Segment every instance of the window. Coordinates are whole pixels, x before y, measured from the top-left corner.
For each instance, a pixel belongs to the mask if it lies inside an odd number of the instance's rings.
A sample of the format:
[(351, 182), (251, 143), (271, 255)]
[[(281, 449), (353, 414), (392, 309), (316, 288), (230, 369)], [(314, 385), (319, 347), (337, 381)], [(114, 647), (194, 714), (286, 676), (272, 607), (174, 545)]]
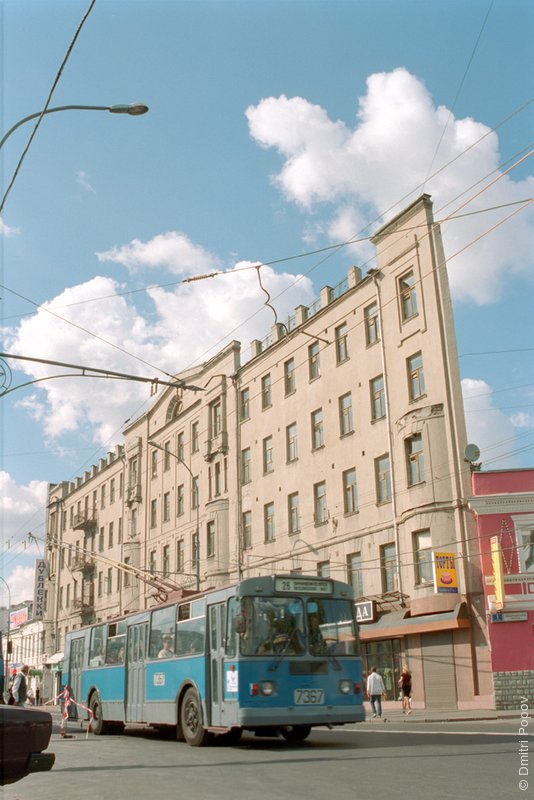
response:
[(108, 548), (112, 548), (114, 543), (114, 525), (113, 521), (109, 523), (108, 534)]
[(151, 453), (151, 477), (153, 478), (157, 477), (157, 464), (158, 454), (157, 450), (153, 449)]
[(100, 553), (104, 550), (104, 527), (101, 527), (99, 533), (99, 540), (98, 547)]
[(122, 498), (123, 494), (123, 485), (124, 481), (122, 472), (119, 476), (119, 498)]
[(274, 541), (275, 537), (274, 503), (272, 502), (264, 505), (264, 541), (267, 543)]
[(177, 436), (177, 457), (179, 461), (183, 461), (185, 453), (184, 442), (184, 433), (180, 432)]
[(408, 483), (409, 487), (424, 481), (424, 465), (423, 444), (421, 434), (416, 434), (405, 440), (405, 444), (407, 464)]
[(300, 530), (299, 509), (299, 497), (298, 492), (288, 495), (288, 531), (290, 535), (296, 533)]
[(199, 563), (199, 538), (198, 533), (194, 533), (191, 538), (191, 548), (192, 558), (191, 560), (193, 568), (196, 569)]
[(240, 420), (243, 421), (250, 419), (250, 391), (248, 387), (241, 391), (240, 398)]
[(170, 492), (165, 492), (163, 498), (163, 522), (169, 522), (171, 514), (170, 511)]
[(298, 456), (297, 424), (295, 422), (287, 426), (286, 431), (286, 451), (287, 461), (290, 462), (297, 460)]
[(150, 527), (155, 528), (157, 524), (157, 499), (151, 500), (150, 513)]
[(352, 468), (343, 472), (343, 487), (344, 509), (344, 514), (351, 514), (357, 512), (357, 485), (356, 472), (355, 468)]
[[(152, 659), (161, 658), (168, 658), (174, 656), (175, 652), (175, 636), (176, 632), (175, 623), (175, 610), (173, 605), (162, 609), (154, 610), (152, 614), (148, 657)], [(137, 654), (133, 653), (134, 658), (144, 659), (144, 654), (142, 651)]]
[(261, 382), (261, 389), (262, 409), (268, 409), (272, 404), (272, 390), (271, 377), (270, 373), (262, 377)]
[(101, 487), (101, 499), (100, 508), (103, 509), (106, 507), (106, 486), (104, 483)]
[(313, 490), (314, 500), (314, 519), (315, 525), (320, 525), (326, 523), (328, 518), (328, 515), (326, 499), (326, 483), (325, 481), (314, 484)]
[(183, 572), (185, 563), (184, 544), (184, 539), (179, 539), (176, 543), (176, 572), (179, 573)]
[(413, 533), (414, 565), (415, 563), (415, 581), (417, 585), (433, 584), (432, 551), (431, 535), (429, 529)]
[(349, 358), (348, 349), (348, 327), (346, 323), (344, 323), (335, 329), (336, 362), (339, 364), (344, 362)]
[(219, 461), (214, 464), (214, 493), (216, 497), (221, 495), (221, 464)]
[(113, 477), (110, 481), (110, 504), (114, 503), (115, 501), (115, 480)]
[(129, 524), (129, 532), (130, 538), (134, 538), (138, 533), (137, 528), (137, 508), (132, 508), (130, 513)]
[(352, 586), (355, 598), (363, 596), (363, 574), (361, 553), (357, 552), (349, 555), (347, 558), (347, 569), (348, 581)]
[[(97, 589), (97, 593), (98, 597), (102, 597), (103, 591), (103, 572), (99, 570), (98, 574)], [(63, 591), (63, 587), (61, 587), (61, 592)]]
[(315, 342), (308, 347), (308, 350), (309, 380), (311, 381), (316, 379), (320, 377), (320, 347), (319, 342)]
[(251, 511), (245, 511), (242, 515), (243, 539), (243, 549), (248, 549), (252, 547), (252, 515)]
[(409, 392), (409, 397), (411, 401), (415, 400), (421, 397), (425, 394), (425, 387), (423, 367), (422, 354), (420, 351), (407, 359), (408, 382)]
[(241, 451), (241, 477), (242, 485), (251, 481), (251, 451), (249, 447)]
[(373, 379), (370, 383), (371, 404), (372, 420), (374, 421), (385, 417), (386, 413), (386, 408), (384, 384), (384, 380), (382, 374)]
[(273, 459), (273, 440), (272, 435), (263, 439), (263, 470), (264, 474), (268, 473), (273, 472), (274, 468)]
[(340, 435), (343, 436), (350, 434), (354, 432), (353, 419), (352, 398), (351, 393), (347, 393), (339, 398), (339, 411), (340, 431)]
[(375, 460), (375, 474), (376, 480), (377, 502), (378, 504), (390, 501), (391, 499), (391, 485), (390, 462), (389, 455), (385, 454)]
[[(124, 587), (129, 587), (130, 585), (130, 574), (127, 570), (124, 573)], [(130, 560), (131, 562), (130, 556), (126, 556), (124, 559), (124, 564), (128, 567), (130, 564)]]
[(368, 306), (364, 310), (364, 314), (366, 338), (366, 343), (368, 346), (373, 344), (380, 340), (380, 333), (378, 309), (377, 303), (375, 302)]
[(394, 543), (390, 543), (380, 547), (380, 560), (381, 568), (382, 590), (384, 592), (394, 591), (397, 587), (396, 572), (396, 551)]
[(213, 438), (221, 434), (223, 428), (222, 407), (223, 406), (220, 398), (210, 404), (210, 415), (211, 437)]
[(164, 443), (164, 471), (170, 470), (171, 453), (170, 451), (171, 443), (169, 440)]
[(311, 417), (312, 450), (315, 450), (324, 446), (323, 414), (322, 409), (318, 409), (311, 413)]
[(199, 448), (199, 422), (197, 421), (192, 423), (191, 430), (191, 452), (198, 452)]
[(417, 315), (417, 299), (415, 287), (416, 284), (413, 270), (403, 275), (399, 280), (399, 295), (401, 316), (401, 320), (404, 322)]
[(185, 511), (185, 489), (183, 483), (177, 487), (177, 516), (183, 515)]
[(122, 544), (122, 529), (123, 521), (121, 516), (118, 521), (118, 544)]
[(326, 578), (330, 577), (330, 563), (331, 562), (327, 561), (317, 563), (317, 575), (320, 577)]
[(284, 363), (284, 387), (286, 396), (293, 393), (296, 389), (295, 370), (295, 361), (293, 357)]
[(215, 554), (215, 521), (210, 521), (207, 523), (206, 534), (206, 553), (207, 557), (213, 557)]
[(199, 480), (197, 475), (192, 478), (191, 489), (191, 508), (196, 510), (199, 506)]
[(170, 573), (170, 545), (168, 544), (163, 546), (162, 553), (162, 567), (163, 577), (168, 577)]

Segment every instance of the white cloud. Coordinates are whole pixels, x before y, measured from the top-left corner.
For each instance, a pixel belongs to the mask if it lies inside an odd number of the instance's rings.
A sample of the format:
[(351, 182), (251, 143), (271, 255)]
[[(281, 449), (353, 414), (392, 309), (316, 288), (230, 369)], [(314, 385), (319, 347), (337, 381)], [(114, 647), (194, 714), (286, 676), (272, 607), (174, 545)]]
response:
[(470, 442), (475, 444), (480, 448), (483, 468), (496, 468), (503, 465), (509, 468), (520, 466), (518, 459), (514, 458), (513, 453), (516, 448), (516, 430), (511, 419), (500, 410), (493, 407), (492, 387), (485, 380), (467, 378), (462, 380), (462, 386), (468, 438)]
[(13, 605), (20, 603), (27, 600), (33, 600), (34, 596), (34, 578), (35, 570), (34, 566), (24, 566), (20, 564), (15, 567), (11, 573), (6, 576), (6, 582), (8, 583), (10, 591), (10, 598)]
[[(126, 299), (117, 295), (120, 286), (110, 278), (96, 277), (86, 283), (66, 289), (31, 316), (23, 319), (17, 328), (5, 332), (8, 350), (41, 358), (148, 377), (164, 378), (160, 370), (173, 374), (211, 356), (232, 339), (239, 339), (243, 345), (243, 358), (247, 358), (249, 342), (255, 338), (265, 338), (274, 322), (273, 312), (265, 306), (265, 296), (260, 287), (255, 269), (240, 271), (249, 264), (241, 263), (226, 275), (176, 287), (174, 291), (158, 288), (146, 290), (154, 308), (149, 321)], [(44, 381), (19, 402), (43, 427), (48, 445), (57, 447), (60, 437), (77, 432), (107, 448), (120, 441), (124, 420), (140, 412), (149, 398), (149, 385), (128, 381), (78, 377)], [(262, 280), (283, 323), (300, 303), (309, 304), (315, 295), (311, 282), (307, 277), (276, 273), (271, 267), (262, 267)], [(67, 370), (27, 361), (15, 365), (35, 380), (63, 373)], [(72, 325), (50, 314), (48, 310), (70, 321)]]
[[(325, 110), (301, 97), (268, 97), (246, 110), (250, 133), (260, 146), (277, 149), (283, 159), (282, 169), (272, 179), (287, 199), (296, 203), (305, 212), (316, 211), (319, 204), (330, 217), (330, 237), (336, 241), (350, 239), (363, 228), (362, 221), (387, 220), (424, 191), (433, 196), (436, 219), (449, 214), (484, 185), (499, 174), (499, 144), (497, 135), (483, 124), (472, 119), (456, 119), (444, 106), (436, 107), (423, 82), (402, 68), (389, 72), (374, 74), (368, 78), (366, 95), (360, 98), (357, 123), (352, 129), (343, 122), (330, 120)], [(511, 273), (526, 275), (532, 274), (531, 246), (533, 215), (531, 210), (522, 213), (449, 262), (451, 290), (456, 298), (484, 303), (496, 300)], [(500, 211), (446, 224), (445, 231), (447, 255), (452, 256), (510, 212)], [(534, 179), (515, 180), (508, 175), (471, 202), (465, 210), (470, 212), (531, 197)], [(463, 155), (464, 151), (483, 136), (483, 140)], [(351, 230), (351, 208), (357, 227)]]
[(87, 173), (83, 170), (79, 170), (76, 174), (77, 181), (79, 184), (85, 191), (96, 194), (95, 190), (91, 184)]
[(114, 262), (126, 267), (132, 273), (141, 271), (147, 268), (164, 268), (173, 274), (182, 275), (197, 274), (218, 269), (220, 263), (217, 257), (210, 253), (201, 246), (195, 244), (183, 233), (173, 231), (163, 234), (159, 234), (146, 243), (135, 238), (131, 243), (104, 252), (100, 252), (96, 254), (100, 262)]
[(3, 236), (7, 237), (17, 235), (20, 233), (20, 229), (8, 226), (3, 220), (4, 219), (0, 218), (0, 236)]

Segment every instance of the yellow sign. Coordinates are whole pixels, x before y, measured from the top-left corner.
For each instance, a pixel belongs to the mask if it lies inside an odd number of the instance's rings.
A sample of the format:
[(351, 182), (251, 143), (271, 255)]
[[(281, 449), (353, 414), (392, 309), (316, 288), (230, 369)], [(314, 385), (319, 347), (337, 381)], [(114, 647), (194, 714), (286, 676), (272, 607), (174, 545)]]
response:
[(436, 593), (459, 593), (456, 565), (456, 554), (452, 552), (433, 552), (433, 557), (434, 588)]
[(494, 585), (496, 610), (502, 610), (504, 606), (505, 595), (502, 553), (499, 542), (499, 537), (495, 536), (490, 539), (492, 563), (493, 567)]

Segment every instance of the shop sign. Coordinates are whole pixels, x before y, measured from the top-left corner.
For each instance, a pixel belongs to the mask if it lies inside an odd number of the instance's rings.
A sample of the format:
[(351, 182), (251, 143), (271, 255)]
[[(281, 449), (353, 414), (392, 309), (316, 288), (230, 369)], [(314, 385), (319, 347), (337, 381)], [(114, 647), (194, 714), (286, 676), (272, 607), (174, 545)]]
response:
[(355, 603), (356, 615), (356, 619), (358, 624), (371, 622), (375, 621), (375, 605), (374, 601), (364, 601)]
[(528, 621), (528, 612), (520, 612), (522, 611), (514, 612), (504, 612), (500, 611), (500, 612), (491, 615), (491, 622), (494, 623), (506, 622), (521, 621)]
[(437, 593), (458, 593), (459, 590), (456, 566), (456, 554), (453, 552), (440, 552), (434, 551), (432, 557), (434, 580), (434, 591)]

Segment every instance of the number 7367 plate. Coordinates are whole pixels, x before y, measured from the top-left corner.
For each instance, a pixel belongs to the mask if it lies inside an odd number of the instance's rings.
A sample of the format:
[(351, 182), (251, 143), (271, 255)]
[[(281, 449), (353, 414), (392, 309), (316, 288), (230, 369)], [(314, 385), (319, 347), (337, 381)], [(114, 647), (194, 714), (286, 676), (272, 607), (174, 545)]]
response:
[(308, 688), (306, 689), (296, 689), (294, 692), (294, 703), (297, 705), (316, 705), (324, 703), (324, 689), (312, 689)]

